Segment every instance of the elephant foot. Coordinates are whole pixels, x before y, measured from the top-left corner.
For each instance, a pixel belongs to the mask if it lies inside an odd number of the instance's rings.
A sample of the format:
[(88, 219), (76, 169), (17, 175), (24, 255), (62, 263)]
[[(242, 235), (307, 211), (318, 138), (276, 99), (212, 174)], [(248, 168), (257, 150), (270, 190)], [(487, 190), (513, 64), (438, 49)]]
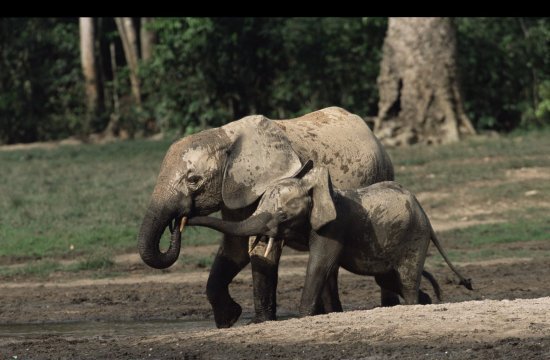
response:
[(260, 314), (256, 314), (250, 321), (247, 325), (261, 323), (267, 321), (273, 321), (277, 320), (276, 316), (275, 314), (263, 315), (265, 314), (258, 315)]
[(298, 316), (299, 318), (311, 316), (321, 315), (325, 314), (323, 309), (322, 306), (320, 307), (317, 305), (312, 306), (308, 306), (300, 305), (298, 311)]
[(381, 305), (384, 307), (390, 307), (395, 306), (400, 304), (399, 296), (396, 294), (389, 291), (382, 291), (381, 301)]
[(418, 303), (424, 305), (428, 304), (432, 304), (432, 301), (430, 296), (426, 293), (421, 290), (419, 290), (418, 301)]
[(254, 317), (246, 324), (248, 325), (260, 323), (267, 321), (267, 320), (254, 316), (256, 317)]
[(239, 318), (242, 312), (242, 308), (237, 302), (231, 301), (228, 306), (224, 306), (214, 309), (214, 315), (215, 321), (217, 328), (228, 328), (232, 326)]

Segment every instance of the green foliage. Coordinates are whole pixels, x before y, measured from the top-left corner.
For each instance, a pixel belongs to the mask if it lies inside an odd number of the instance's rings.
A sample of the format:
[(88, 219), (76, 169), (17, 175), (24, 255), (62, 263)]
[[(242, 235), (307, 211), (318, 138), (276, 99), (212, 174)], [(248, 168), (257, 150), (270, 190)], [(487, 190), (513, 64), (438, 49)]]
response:
[(213, 33), (212, 25), (209, 19), (198, 19), (194, 18), (178, 19), (165, 18), (156, 20), (151, 26), (157, 33), (159, 41), (155, 48), (155, 56), (149, 64), (142, 66), (141, 73), (145, 80), (144, 91), (147, 95), (146, 107), (151, 111), (159, 126), (164, 129), (173, 127), (182, 128), (204, 124), (216, 125), (215, 120), (221, 118), (226, 115), (216, 102), (216, 97), (212, 90), (212, 83), (223, 80), (213, 76), (206, 77), (204, 71), (214, 72), (217, 60), (209, 53), (209, 57), (203, 57), (209, 47), (216, 45), (207, 43), (207, 37)]
[(550, 49), (548, 45), (550, 40), (550, 23), (548, 18), (456, 18), (458, 33), (458, 60), (460, 72), (462, 76), (462, 85), (467, 113), (478, 129), (493, 129), (499, 131), (509, 131), (519, 126), (526, 128), (550, 125), (550, 118), (548, 109), (550, 105)]
[(373, 18), (294, 18), (286, 21), (282, 33), (284, 51), (286, 55), (285, 68), (279, 73), (273, 93), (275, 112), (281, 117), (301, 114), (331, 105), (340, 106), (362, 115), (376, 115), (378, 96), (376, 83), (381, 57), (381, 49), (387, 25), (386, 19)]
[(546, 80), (539, 85), (539, 93), (541, 100), (537, 106), (535, 110), (535, 118), (540, 119), (546, 123), (550, 123), (550, 80)]
[(336, 18), (185, 18), (181, 19), (159, 19), (153, 24), (159, 38), (154, 60), (142, 68), (146, 84), (149, 108), (162, 127), (217, 126), (249, 114), (260, 113), (273, 117), (290, 117), (327, 106), (342, 106), (361, 114), (375, 114), (377, 99), (376, 79), (386, 24), (386, 19)]
[[(56, 139), (103, 130), (113, 109), (113, 77), (108, 48), (112, 41), (116, 47), (117, 79), (120, 104), (119, 125), (131, 135), (148, 134), (156, 130), (176, 130), (181, 134), (190, 134), (208, 127), (218, 126), (247, 115), (261, 113), (273, 118), (288, 118), (327, 106), (341, 106), (362, 116), (374, 116), (377, 112), (378, 93), (376, 83), (387, 22), (385, 18), (158, 18), (147, 26), (156, 32), (157, 42), (152, 60), (140, 63), (139, 74), (142, 84), (143, 106), (138, 109), (131, 99), (128, 72), (119, 36), (112, 17), (96, 19), (97, 62), (105, 96), (105, 112), (87, 122), (85, 115), (83, 79), (80, 61), (78, 18), (0, 18), (0, 143), (25, 142)], [(550, 28), (548, 18), (457, 18), (458, 60), (462, 80), (465, 109), (477, 128), (504, 131), (545, 127), (550, 123)]]
[(0, 143), (11, 142), (26, 142), (66, 137), (79, 131), (82, 124), (81, 117), (83, 106), (82, 86), (79, 50), (78, 23), (71, 19), (36, 18), (29, 19), (20, 18), (0, 18), (0, 87)]

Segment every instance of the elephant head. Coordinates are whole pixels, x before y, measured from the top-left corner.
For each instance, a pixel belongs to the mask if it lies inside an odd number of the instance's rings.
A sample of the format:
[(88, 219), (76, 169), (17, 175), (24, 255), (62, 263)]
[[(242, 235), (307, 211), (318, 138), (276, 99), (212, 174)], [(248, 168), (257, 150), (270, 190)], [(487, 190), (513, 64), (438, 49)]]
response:
[[(269, 184), (280, 179), (290, 176), (300, 168), (301, 164), (289, 141), (282, 130), (270, 120), (262, 116), (250, 116), (218, 128), (207, 130), (184, 138), (171, 145), (164, 158), (158, 178), (138, 234), (138, 247), (142, 260), (151, 267), (162, 269), (171, 266), (179, 256), (181, 241), (181, 236), (186, 220), (201, 215), (207, 215), (219, 210), (222, 206), (228, 209), (240, 209), (252, 205), (262, 195)], [(162, 235), (168, 226), (172, 234), (170, 246), (166, 252), (160, 251), (159, 245)]]
[[(332, 198), (333, 191), (332, 184), (328, 170), (323, 167), (313, 168), (313, 163), (309, 160), (294, 176), (278, 181), (267, 188), (259, 203), (258, 207), (253, 216), (259, 214), (264, 213), (273, 214), (273, 219), (279, 219), (278, 227), (284, 223), (286, 228), (293, 228), (297, 226), (296, 222), (308, 221), (313, 230), (318, 230), (327, 223), (336, 218), (336, 210)], [(272, 233), (276, 229), (270, 229)]]
[(270, 238), (264, 256), (267, 256), (276, 240), (281, 247), (281, 240), (293, 237), (293, 233), (312, 230), (317, 231), (337, 217), (336, 209), (333, 200), (333, 189), (328, 170), (324, 167), (312, 168), (312, 162), (308, 161), (293, 177), (282, 179), (267, 187), (254, 214), (246, 220), (239, 222), (231, 222), (208, 217), (198, 217), (191, 220), (189, 224), (209, 227), (227, 234), (251, 236), (258, 235), (255, 239), (251, 239), (250, 252), (260, 242), (260, 235)]

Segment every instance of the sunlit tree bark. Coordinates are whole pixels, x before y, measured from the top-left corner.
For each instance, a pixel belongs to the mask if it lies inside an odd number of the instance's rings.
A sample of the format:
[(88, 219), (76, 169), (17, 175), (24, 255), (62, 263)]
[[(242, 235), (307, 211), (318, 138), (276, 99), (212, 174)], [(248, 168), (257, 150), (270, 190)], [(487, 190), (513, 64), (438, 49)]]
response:
[(126, 17), (117, 17), (115, 20), (122, 42), (125, 56), (130, 72), (130, 78), (132, 95), (137, 106), (141, 107), (141, 90), (140, 81), (138, 75), (138, 58), (139, 60), (138, 52), (137, 37), (135, 28), (133, 24), (132, 18)]
[(446, 143), (460, 140), (462, 136), (476, 133), (464, 110), (460, 90), (456, 59), (456, 33), (450, 18), (390, 18), (383, 48), (383, 58), (378, 83), (380, 99), (378, 116), (375, 123), (375, 133), (386, 145), (395, 146), (416, 143)]
[(94, 49), (95, 41), (93, 18), (85, 17), (79, 18), (80, 40), (81, 60), (83, 73), (85, 81), (86, 104), (89, 116), (84, 127), (85, 131), (89, 130), (90, 122), (91, 117), (97, 115), (99, 108), (99, 83)]

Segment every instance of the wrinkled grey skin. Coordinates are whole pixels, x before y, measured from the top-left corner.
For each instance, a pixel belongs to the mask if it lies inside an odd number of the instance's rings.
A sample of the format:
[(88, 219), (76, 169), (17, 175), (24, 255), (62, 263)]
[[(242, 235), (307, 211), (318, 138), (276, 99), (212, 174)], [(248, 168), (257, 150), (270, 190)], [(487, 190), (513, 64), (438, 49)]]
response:
[[(256, 211), (250, 219), (261, 217), (265, 219), (268, 230), (260, 234), (275, 238), (280, 248), (282, 239), (292, 247), (292, 241), (301, 241), (304, 237), (292, 236), (297, 233), (309, 232), (309, 244), (310, 254), (304, 288), (300, 305), (300, 315), (318, 315), (323, 287), (337, 272), (340, 266), (353, 273), (374, 276), (382, 291), (382, 306), (399, 305), (399, 294), (406, 304), (431, 303), (430, 297), (419, 289), (421, 276), (425, 275), (436, 289), (437, 296), (440, 290), (431, 275), (423, 270), (428, 246), (432, 241), (453, 271), (459, 276), (462, 285), (471, 289), (471, 282), (460, 274), (450, 262), (440, 244), (424, 211), (414, 195), (394, 181), (382, 182), (356, 190), (334, 191), (326, 168), (317, 167), (301, 178), (290, 178), (281, 180), (268, 188), (262, 198)], [(218, 219), (206, 225), (221, 231), (233, 231), (236, 225)], [(241, 231), (254, 230), (252, 226), (244, 226)], [(271, 213), (274, 217), (268, 218), (265, 213)], [(334, 302), (340, 301), (335, 297)]]
[[(263, 116), (249, 116), (221, 127), (208, 130), (186, 137), (172, 144), (165, 157), (138, 235), (138, 248), (143, 261), (152, 267), (161, 269), (171, 266), (178, 258), (181, 236), (178, 229), (183, 217), (192, 218), (199, 215), (206, 215), (221, 210), (223, 220), (240, 221), (249, 217), (257, 207), (258, 200), (269, 184), (294, 174), (308, 158), (330, 168), (335, 184), (344, 189), (356, 188), (381, 181), (393, 179), (393, 167), (388, 155), (362, 119), (340, 108), (333, 107), (311, 113), (295, 119), (283, 120), (270, 120)], [(248, 251), (248, 240), (246, 236), (225, 235), (212, 266), (207, 285), (207, 297), (212, 306), (217, 327), (229, 327), (238, 319), (242, 309), (229, 295), (228, 286), (232, 279), (251, 261)], [(275, 320), (278, 256), (270, 262), (252, 258), (255, 310), (254, 321)], [(159, 250), (160, 239), (167, 226), (174, 230), (170, 248), (164, 253)], [(297, 248), (307, 251), (307, 241), (302, 241)]]

